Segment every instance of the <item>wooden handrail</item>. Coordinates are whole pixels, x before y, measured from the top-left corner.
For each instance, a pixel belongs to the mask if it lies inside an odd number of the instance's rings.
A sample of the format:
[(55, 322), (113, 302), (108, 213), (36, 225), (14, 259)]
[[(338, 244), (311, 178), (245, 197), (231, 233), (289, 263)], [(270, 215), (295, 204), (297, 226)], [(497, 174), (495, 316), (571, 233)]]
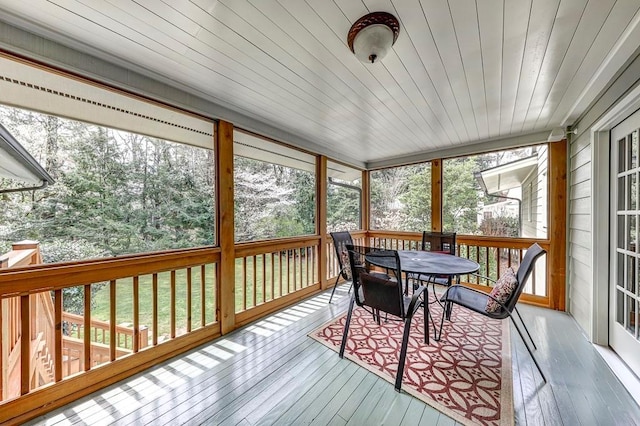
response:
[(24, 250), (13, 250), (8, 252), (0, 257), (0, 262), (1, 268), (10, 268), (26, 266), (34, 264), (34, 258), (38, 253), (36, 249), (26, 249)]
[(301, 237), (252, 242), (240, 243), (236, 245), (235, 253), (237, 258), (245, 257), (264, 254), (307, 246), (318, 245), (321, 237), (315, 236), (306, 236)]
[(132, 255), (106, 259), (96, 259), (79, 262), (71, 262), (39, 265), (16, 269), (0, 270), (0, 299), (26, 293), (34, 293), (106, 281), (185, 268), (186, 267), (218, 262), (220, 258), (220, 249), (214, 247), (185, 250), (179, 250), (148, 254)]

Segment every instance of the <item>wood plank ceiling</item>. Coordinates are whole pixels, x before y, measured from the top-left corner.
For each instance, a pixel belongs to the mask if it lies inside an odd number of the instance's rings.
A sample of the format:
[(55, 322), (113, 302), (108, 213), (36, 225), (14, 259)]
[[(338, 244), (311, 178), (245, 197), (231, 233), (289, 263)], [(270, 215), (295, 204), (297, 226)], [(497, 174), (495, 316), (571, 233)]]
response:
[[(0, 20), (81, 50), (124, 61), (179, 84), (190, 91), (261, 122), (266, 122), (341, 156), (337, 158), (371, 163), (495, 139), (534, 133), (572, 124), (640, 45), (640, 0), (207, 0), (107, 0), (0, 0)], [(346, 46), (346, 35), (352, 23), (369, 11), (388, 11), (400, 20), (400, 35), (390, 54), (381, 62), (373, 65), (360, 63)]]

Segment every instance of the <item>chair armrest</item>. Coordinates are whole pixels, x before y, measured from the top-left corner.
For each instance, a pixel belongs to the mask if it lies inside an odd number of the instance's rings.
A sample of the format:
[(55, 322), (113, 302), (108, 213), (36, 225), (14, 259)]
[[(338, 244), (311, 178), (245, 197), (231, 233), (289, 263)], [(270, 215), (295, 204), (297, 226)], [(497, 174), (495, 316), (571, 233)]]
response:
[(493, 283), (494, 283), (498, 280), (495, 280), (487, 276), (481, 275), (477, 273), (472, 273), (468, 275), (479, 277), (478, 278), (484, 279)]
[(418, 303), (420, 295), (424, 294), (425, 288), (424, 286), (419, 286), (415, 289), (414, 290), (413, 295), (409, 305), (407, 314), (409, 313), (413, 314), (416, 308), (416, 304)]
[(459, 287), (463, 288), (464, 290), (484, 295), (491, 299), (500, 305), (500, 306), (504, 311), (509, 312), (508, 308), (500, 301), (490, 294), (473, 288), (462, 285), (457, 284), (452, 286), (447, 289), (441, 298), (441, 302), (448, 302), (449, 300), (447, 298), (448, 292), (454, 288)]

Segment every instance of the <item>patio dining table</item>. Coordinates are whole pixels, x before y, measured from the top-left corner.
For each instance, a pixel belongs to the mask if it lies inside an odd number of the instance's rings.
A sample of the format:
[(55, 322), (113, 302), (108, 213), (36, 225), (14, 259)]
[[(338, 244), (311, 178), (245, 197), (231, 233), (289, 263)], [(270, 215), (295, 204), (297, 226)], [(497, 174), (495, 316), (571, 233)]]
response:
[[(474, 273), (478, 271), (480, 266), (477, 262), (464, 258), (455, 255), (435, 252), (415, 250), (397, 250), (399, 256), (402, 272), (406, 273), (405, 293), (407, 292), (410, 278), (420, 277), (419, 279), (428, 283), (436, 284), (435, 279), (441, 277), (451, 277)], [(370, 263), (383, 268), (394, 268), (394, 265), (390, 264), (387, 257), (378, 258), (374, 256), (367, 256), (367, 259)], [(431, 316), (428, 300), (425, 303), (426, 313), (424, 314)], [(434, 322), (434, 338), (437, 342), (441, 337), (436, 334), (436, 328)]]

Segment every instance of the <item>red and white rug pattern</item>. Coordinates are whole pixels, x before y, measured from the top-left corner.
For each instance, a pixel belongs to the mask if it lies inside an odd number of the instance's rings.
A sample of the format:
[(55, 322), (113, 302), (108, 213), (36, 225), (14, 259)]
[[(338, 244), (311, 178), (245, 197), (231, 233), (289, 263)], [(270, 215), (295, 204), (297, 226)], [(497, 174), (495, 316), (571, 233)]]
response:
[[(429, 346), (423, 343), (423, 316), (421, 311), (413, 318), (403, 379), (402, 389), (463, 424), (476, 425), (510, 425), (514, 423), (509, 332), (508, 321), (493, 320), (456, 306), (453, 311), (452, 322), (445, 322), (440, 342), (433, 341), (433, 327)], [(392, 321), (378, 325), (367, 312), (357, 307), (352, 316), (345, 356), (391, 382), (395, 381), (404, 323)], [(311, 337), (338, 352), (341, 343), (346, 314), (310, 334)], [(432, 306), (434, 318), (440, 318), (441, 308)]]

